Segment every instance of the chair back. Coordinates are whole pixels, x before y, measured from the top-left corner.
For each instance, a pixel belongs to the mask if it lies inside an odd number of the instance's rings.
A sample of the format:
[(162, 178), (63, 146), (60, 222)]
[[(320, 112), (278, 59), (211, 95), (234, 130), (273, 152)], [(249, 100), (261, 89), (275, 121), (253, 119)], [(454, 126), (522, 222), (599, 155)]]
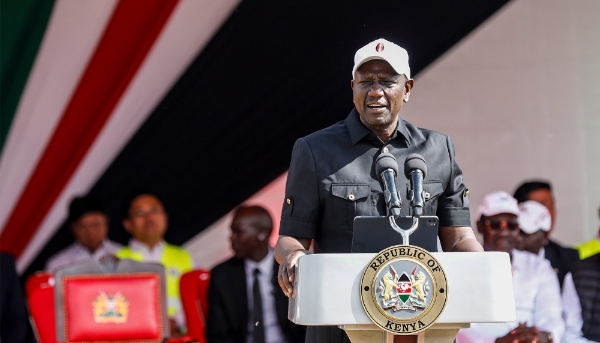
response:
[(120, 260), (111, 266), (112, 272), (108, 272), (102, 262), (92, 261), (56, 271), (56, 285), (54, 294), (56, 305), (55, 310), (57, 339), (66, 343), (107, 341), (114, 342), (161, 342), (170, 335), (166, 304), (165, 271), (161, 264), (136, 262), (131, 260)]
[(53, 274), (49, 272), (37, 272), (29, 277), (26, 282), (26, 293), (30, 317), (35, 334), (38, 342), (43, 343), (57, 343), (55, 326), (54, 297), (54, 288), (55, 280)]
[(186, 319), (188, 330), (188, 335), (202, 343), (206, 343), (205, 331), (206, 319), (208, 312), (208, 289), (210, 278), (210, 272), (206, 270), (193, 270), (182, 275), (180, 282), (180, 291), (182, 304)]

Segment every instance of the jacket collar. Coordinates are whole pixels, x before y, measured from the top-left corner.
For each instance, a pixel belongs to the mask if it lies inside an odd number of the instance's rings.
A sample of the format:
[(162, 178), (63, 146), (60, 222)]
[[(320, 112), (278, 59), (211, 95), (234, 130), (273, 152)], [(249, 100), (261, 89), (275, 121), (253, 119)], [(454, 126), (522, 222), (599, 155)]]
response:
[[(383, 144), (377, 137), (373, 131), (372, 131), (363, 124), (360, 119), (356, 108), (354, 108), (345, 120), (345, 124), (348, 130), (352, 144), (354, 145), (362, 139), (367, 138), (367, 140), (376, 142), (379, 141), (383, 146)], [(404, 122), (399, 116), (398, 118), (398, 123), (396, 127), (396, 130), (392, 136), (391, 140), (398, 138), (398, 134), (402, 136), (407, 145), (410, 145), (408, 131)]]

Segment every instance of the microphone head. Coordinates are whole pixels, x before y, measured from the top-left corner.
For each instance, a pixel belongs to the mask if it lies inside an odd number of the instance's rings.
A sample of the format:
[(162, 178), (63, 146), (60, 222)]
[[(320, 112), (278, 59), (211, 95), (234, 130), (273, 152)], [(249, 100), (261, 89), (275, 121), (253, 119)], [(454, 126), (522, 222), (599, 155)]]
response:
[(375, 169), (376, 167), (376, 173), (380, 178), (382, 172), (387, 169), (392, 169), (395, 173), (395, 175), (398, 175), (398, 164), (396, 158), (390, 153), (382, 153), (377, 157), (376, 162)]
[(425, 161), (423, 157), (419, 154), (410, 154), (406, 159), (404, 165), (404, 172), (406, 177), (410, 179), (410, 173), (416, 169), (420, 170), (423, 174), (423, 178), (425, 178), (427, 171), (427, 166)]

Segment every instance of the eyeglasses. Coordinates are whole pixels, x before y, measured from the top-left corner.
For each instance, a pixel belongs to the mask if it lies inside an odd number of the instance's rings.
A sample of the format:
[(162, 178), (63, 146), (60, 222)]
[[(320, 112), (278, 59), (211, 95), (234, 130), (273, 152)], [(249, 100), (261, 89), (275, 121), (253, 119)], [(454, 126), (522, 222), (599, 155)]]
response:
[(506, 229), (510, 231), (514, 231), (519, 230), (519, 227), (518, 222), (499, 221), (493, 220), (494, 221), (486, 220), (485, 222), (486, 228), (488, 231), (492, 231), (499, 232), (504, 229)]
[(146, 210), (138, 209), (131, 213), (131, 217), (134, 218), (140, 218), (144, 217), (148, 214), (153, 215), (160, 214), (164, 213), (164, 209), (163, 209), (159, 207), (153, 207), (151, 208)]

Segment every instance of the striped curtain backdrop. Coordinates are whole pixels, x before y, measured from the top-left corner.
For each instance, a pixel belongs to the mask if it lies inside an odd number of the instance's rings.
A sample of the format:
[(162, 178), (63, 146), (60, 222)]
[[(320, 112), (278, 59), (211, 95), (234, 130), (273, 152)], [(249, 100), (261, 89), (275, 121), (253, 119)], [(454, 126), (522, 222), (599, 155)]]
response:
[(92, 193), (103, 199), (111, 216), (109, 238), (127, 244), (128, 236), (122, 227), (124, 195), (134, 188), (150, 188), (163, 196), (170, 222), (165, 240), (189, 248), (199, 266), (209, 267), (228, 256), (228, 212), (243, 202), (263, 203), (278, 221), (293, 142), (298, 138), (344, 119), (352, 108), (349, 83), (355, 50), (381, 36), (408, 49), (415, 79), (422, 71), (432, 70), (440, 60), (460, 50), (477, 29), (502, 17), (505, 7), (534, 0), (516, 0), (505, 6), (508, 0), (437, 2), (384, 1), (376, 7), (369, 1), (187, 0), (2, 0), (1, 5), (0, 174), (0, 249), (12, 253), (18, 260), (18, 270), (25, 275), (42, 268), (49, 257), (73, 242), (65, 221), (69, 202), (75, 196)]

